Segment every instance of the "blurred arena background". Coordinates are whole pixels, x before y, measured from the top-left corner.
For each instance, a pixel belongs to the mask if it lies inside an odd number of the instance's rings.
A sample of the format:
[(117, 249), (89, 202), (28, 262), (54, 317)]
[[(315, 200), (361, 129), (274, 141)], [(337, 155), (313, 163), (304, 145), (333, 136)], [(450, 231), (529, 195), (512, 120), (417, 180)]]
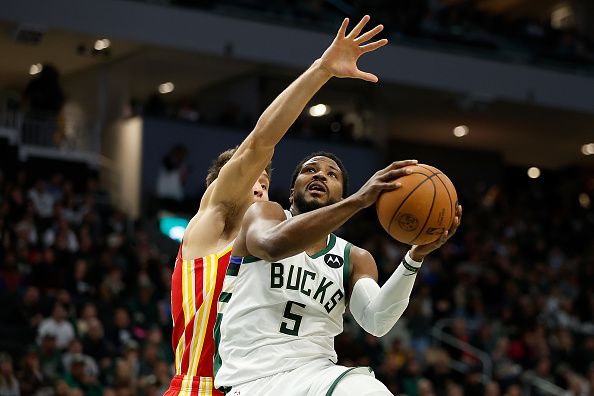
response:
[[(161, 395), (172, 377), (170, 279), (179, 238), (198, 205), (208, 165), (217, 153), (242, 141), (268, 103), (321, 53), (344, 16), (355, 18), (367, 13), (384, 26), (392, 45), (363, 60), (362, 68), (380, 76), (379, 85), (335, 79), (320, 91), (275, 152), (271, 198), (286, 204), (291, 171), (301, 157), (320, 148), (336, 152), (344, 159), (356, 188), (388, 160), (414, 158), (444, 170), (456, 184), (465, 215), (457, 236), (425, 263), (404, 318), (381, 340), (366, 334), (349, 318), (343, 335), (335, 340), (341, 364), (370, 366), (395, 395), (423, 396), (432, 395), (594, 395), (594, 19), (594, 3), (589, 0), (308, 0), (304, 1), (206, 0), (52, 0), (0, 1), (0, 395)], [(392, 272), (407, 249), (386, 237), (370, 208), (343, 227), (339, 233), (374, 253), (380, 266), (380, 283)]]

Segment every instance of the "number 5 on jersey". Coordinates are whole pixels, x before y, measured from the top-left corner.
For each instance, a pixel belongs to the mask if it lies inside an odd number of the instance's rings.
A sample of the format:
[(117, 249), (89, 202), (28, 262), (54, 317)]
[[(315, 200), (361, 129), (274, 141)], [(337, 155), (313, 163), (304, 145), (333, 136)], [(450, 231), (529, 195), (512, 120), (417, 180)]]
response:
[(281, 321), (280, 332), (285, 334), (294, 336), (298, 336), (299, 329), (303, 316), (296, 314), (292, 312), (293, 305), (296, 305), (304, 309), (306, 308), (306, 305), (298, 302), (292, 301), (288, 301), (285, 308), (284, 312), (283, 317), (294, 322), (292, 328), (289, 328), (287, 322)]

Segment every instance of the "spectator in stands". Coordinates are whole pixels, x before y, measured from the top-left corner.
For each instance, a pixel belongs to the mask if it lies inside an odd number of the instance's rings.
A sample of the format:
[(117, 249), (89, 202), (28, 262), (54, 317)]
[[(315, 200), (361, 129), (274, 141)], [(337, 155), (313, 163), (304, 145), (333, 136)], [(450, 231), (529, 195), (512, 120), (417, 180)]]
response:
[(93, 358), (87, 355), (83, 354), (83, 347), (81, 342), (78, 338), (74, 338), (71, 342), (68, 348), (65, 352), (62, 357), (62, 364), (65, 369), (70, 368), (75, 359), (82, 360), (85, 375), (96, 378), (99, 376), (99, 369), (97, 364)]
[(81, 390), (85, 396), (101, 396), (102, 390), (98, 383), (97, 378), (89, 372), (87, 365), (88, 362), (83, 355), (78, 354), (71, 355), (70, 364), (66, 370), (64, 377), (64, 379), (70, 388)]
[(501, 395), (499, 383), (493, 381), (488, 383), (485, 387), (485, 391), (484, 395), (487, 396), (499, 396)]
[(40, 73), (34, 76), (25, 89), (23, 96), (25, 107), (32, 111), (39, 111), (49, 113), (56, 115), (60, 112), (65, 101), (65, 95), (60, 84), (60, 78), (58, 70), (52, 65), (48, 64), (44, 64)]
[(50, 378), (42, 371), (39, 358), (36, 349), (33, 347), (29, 347), (26, 352), (23, 358), (22, 367), (18, 374), (21, 391), (21, 396), (34, 396), (47, 395), (51, 394), (52, 382)]
[(60, 351), (56, 346), (56, 335), (49, 333), (43, 335), (40, 346), (39, 353), (40, 364), (42, 372), (52, 380), (57, 379), (62, 370), (62, 355)]
[(0, 355), (0, 395), (5, 396), (20, 396), (20, 391), (19, 382), (14, 374), (12, 359), (8, 354), (2, 352)]
[(113, 326), (109, 333), (109, 341), (115, 348), (118, 353), (124, 352), (124, 348), (130, 341), (134, 341), (135, 337), (128, 310), (123, 307), (117, 307), (114, 312), (113, 317)]
[(522, 396), (522, 390), (519, 384), (512, 384), (508, 386), (504, 395), (505, 396)]
[(156, 365), (155, 370), (155, 375), (157, 382), (161, 385), (158, 391), (158, 395), (163, 395), (168, 388), (169, 382), (174, 374), (173, 370), (170, 367), (165, 361), (159, 360)]
[(120, 358), (116, 360), (115, 367), (115, 372), (114, 377), (112, 383), (118, 396), (130, 396), (135, 394), (136, 379), (133, 375), (133, 370), (129, 361)]
[(79, 248), (78, 241), (76, 235), (70, 227), (67, 221), (63, 218), (56, 218), (58, 220), (52, 227), (47, 229), (44, 236), (44, 243), (46, 247), (55, 246), (60, 250), (64, 250), (73, 253), (77, 252)]
[(54, 208), (54, 204), (55, 200), (51, 193), (46, 190), (45, 184), (42, 179), (38, 179), (35, 183), (35, 187), (28, 191), (28, 198), (32, 201), (37, 214), (43, 219), (48, 219), (52, 216)]
[[(81, 302), (90, 300), (94, 294), (95, 290), (88, 273), (89, 266), (88, 261), (83, 258), (78, 258), (74, 264), (74, 270), (68, 282), (68, 290), (72, 295), (75, 302)], [(89, 303), (84, 306), (80, 316), (83, 321), (87, 320), (91, 317), (96, 317), (96, 308), (94, 304)], [(86, 329), (80, 321), (77, 324), (79, 334), (84, 335)]]
[(188, 152), (184, 145), (178, 144), (171, 148), (169, 152), (164, 157), (157, 178), (156, 192), (157, 196), (165, 206), (170, 208), (172, 203), (178, 203), (184, 199), (185, 194), (184, 187), (188, 174), (188, 168), (185, 163)]
[(436, 395), (433, 389), (432, 383), (427, 379), (423, 378), (419, 380), (417, 387), (417, 392), (418, 396), (434, 396)]
[(87, 334), (82, 338), (83, 352), (93, 358), (99, 365), (100, 369), (107, 369), (111, 364), (111, 357), (114, 353), (112, 345), (109, 344), (104, 337), (104, 331), (101, 322), (96, 318), (90, 318), (88, 321), (88, 329)]
[(53, 174), (51, 178), (46, 187), (47, 192), (52, 196), (54, 202), (60, 202), (63, 198), (64, 190), (63, 185), (64, 187), (64, 178), (63, 174), (58, 172)]
[(56, 347), (61, 350), (66, 349), (75, 336), (74, 329), (71, 323), (67, 319), (67, 312), (64, 306), (60, 303), (56, 303), (53, 308), (52, 316), (45, 319), (40, 323), (38, 334), (38, 339), (40, 342), (47, 335), (53, 335), (56, 339)]
[(25, 290), (19, 309), (20, 310), (21, 320), (29, 329), (33, 330), (37, 329), (43, 318), (42, 310), (40, 301), (41, 301), (39, 290), (37, 287), (29, 286)]
[(66, 277), (66, 269), (65, 262), (60, 262), (54, 249), (50, 247), (38, 252), (38, 260), (33, 267), (30, 276), (30, 280), (31, 284), (39, 288), (42, 292), (46, 292), (50, 290), (54, 290), (61, 285), (65, 285)]
[(149, 280), (146, 279), (140, 283), (136, 294), (129, 300), (128, 307), (130, 312), (133, 312), (133, 319), (136, 326), (146, 331), (151, 327), (159, 324), (159, 313), (157, 304), (154, 297), (155, 288)]

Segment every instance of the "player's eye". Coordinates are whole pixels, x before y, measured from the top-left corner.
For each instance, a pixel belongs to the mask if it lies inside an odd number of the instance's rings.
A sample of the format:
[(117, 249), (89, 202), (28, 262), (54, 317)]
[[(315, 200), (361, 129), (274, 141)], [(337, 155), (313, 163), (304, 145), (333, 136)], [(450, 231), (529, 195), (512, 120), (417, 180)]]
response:
[(264, 184), (262, 184), (261, 187), (263, 190), (267, 190), (268, 188), (268, 186)]
[(332, 177), (337, 178), (337, 174), (334, 172), (329, 172), (328, 175)]

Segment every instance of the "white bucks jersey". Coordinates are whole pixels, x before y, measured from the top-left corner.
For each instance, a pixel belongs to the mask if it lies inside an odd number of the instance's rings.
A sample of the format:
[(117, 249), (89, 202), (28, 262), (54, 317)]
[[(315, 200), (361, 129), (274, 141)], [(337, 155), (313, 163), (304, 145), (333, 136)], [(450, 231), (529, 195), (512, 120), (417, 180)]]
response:
[(252, 256), (240, 257), (231, 257), (223, 288), (219, 298), (217, 321), (215, 328), (215, 386), (228, 387), (297, 368), (316, 359), (330, 360), (335, 363), (338, 358), (334, 349), (334, 337), (343, 331), (343, 318), (350, 268), (349, 259), (351, 244), (331, 234), (324, 249), (312, 256), (304, 252), (288, 258), (271, 263)]

